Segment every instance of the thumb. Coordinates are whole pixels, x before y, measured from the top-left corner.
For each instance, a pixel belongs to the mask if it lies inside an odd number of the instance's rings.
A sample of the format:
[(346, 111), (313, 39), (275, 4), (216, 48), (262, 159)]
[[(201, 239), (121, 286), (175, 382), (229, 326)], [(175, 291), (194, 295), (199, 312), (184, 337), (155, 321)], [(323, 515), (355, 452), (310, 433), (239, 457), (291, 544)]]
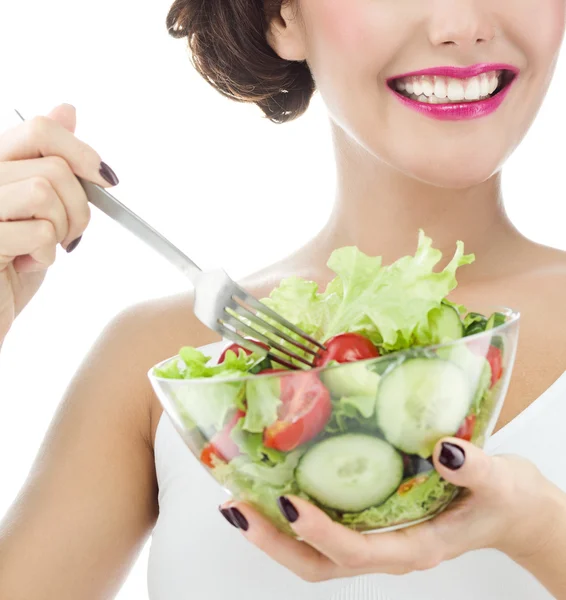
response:
[(76, 123), (76, 110), (74, 106), (65, 103), (59, 105), (52, 110), (47, 116), (51, 119), (56, 121), (72, 133), (75, 133)]
[(480, 448), (466, 441), (456, 438), (444, 438), (436, 445), (433, 455), (434, 464), (441, 477), (455, 485), (467, 488), (476, 494), (489, 493), (493, 494), (493, 488), (499, 485), (498, 467), (497, 460), (488, 455)]

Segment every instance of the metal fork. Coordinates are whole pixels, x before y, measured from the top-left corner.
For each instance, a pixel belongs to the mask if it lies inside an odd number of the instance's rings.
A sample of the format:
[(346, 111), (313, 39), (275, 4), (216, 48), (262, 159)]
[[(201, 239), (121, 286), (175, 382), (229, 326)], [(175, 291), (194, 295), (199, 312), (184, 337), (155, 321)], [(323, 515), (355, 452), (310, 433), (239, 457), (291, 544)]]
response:
[[(291, 369), (301, 368), (291, 361), (297, 361), (304, 368), (314, 367), (314, 359), (320, 350), (326, 350), (323, 345), (255, 298), (236, 283), (222, 270), (203, 271), (189, 258), (168, 240), (113, 196), (104, 188), (77, 176), (90, 202), (100, 210), (147, 244), (182, 272), (193, 284), (195, 288), (194, 313), (201, 322), (224, 337), (253, 352), (269, 357), (272, 361)], [(290, 344), (292, 348), (287, 347), (252, 326), (253, 324)], [(248, 335), (269, 346), (270, 350), (266, 350), (244, 336)], [(298, 354), (298, 349), (310, 356), (310, 360)], [(296, 340), (283, 329), (290, 331), (301, 339)], [(275, 322), (278, 326), (266, 321), (265, 317)], [(284, 355), (274, 354), (273, 349)], [(17, 110), (18, 117), (25, 120)]]

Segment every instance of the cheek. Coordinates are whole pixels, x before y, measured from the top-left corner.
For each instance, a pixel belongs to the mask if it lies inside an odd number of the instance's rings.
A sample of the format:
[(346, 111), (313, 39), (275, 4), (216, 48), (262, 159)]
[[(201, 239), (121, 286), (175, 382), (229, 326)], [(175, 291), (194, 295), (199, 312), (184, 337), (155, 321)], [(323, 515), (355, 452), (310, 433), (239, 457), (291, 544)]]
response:
[[(525, 50), (527, 62), (532, 71), (542, 76), (551, 69), (557, 56), (564, 36), (566, 13), (566, 0), (508, 0), (504, 3), (505, 14), (501, 16), (502, 22), (509, 23), (508, 35), (518, 48)], [(514, 20), (509, 19), (510, 14), (514, 14)]]
[(342, 0), (307, 0), (304, 11), (304, 16), (307, 28), (307, 38), (309, 62), (316, 78), (327, 78), (372, 72), (374, 77), (399, 49), (399, 23), (400, 11), (392, 5), (387, 9), (377, 2)]

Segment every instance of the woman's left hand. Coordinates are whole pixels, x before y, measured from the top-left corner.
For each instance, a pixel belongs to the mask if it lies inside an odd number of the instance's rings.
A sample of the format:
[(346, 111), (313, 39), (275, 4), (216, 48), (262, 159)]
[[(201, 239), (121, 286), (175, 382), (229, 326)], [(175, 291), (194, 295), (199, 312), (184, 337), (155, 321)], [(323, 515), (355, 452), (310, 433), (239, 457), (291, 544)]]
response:
[(435, 466), (443, 478), (466, 489), (442, 514), (422, 524), (393, 532), (364, 535), (333, 522), (325, 513), (302, 499), (293, 496), (279, 499), (281, 510), (302, 542), (285, 535), (248, 505), (232, 502), (223, 507), (224, 516), (242, 530), (247, 539), (274, 559), (306, 581), (314, 582), (373, 573), (403, 574), (418, 570), (425, 570), (470, 551), (482, 548), (496, 548), (518, 561), (536, 552), (552, 538), (558, 511), (563, 511), (565, 495), (545, 478), (531, 462), (515, 456), (489, 456), (473, 445), (458, 439), (447, 438), (438, 444), (433, 455)]

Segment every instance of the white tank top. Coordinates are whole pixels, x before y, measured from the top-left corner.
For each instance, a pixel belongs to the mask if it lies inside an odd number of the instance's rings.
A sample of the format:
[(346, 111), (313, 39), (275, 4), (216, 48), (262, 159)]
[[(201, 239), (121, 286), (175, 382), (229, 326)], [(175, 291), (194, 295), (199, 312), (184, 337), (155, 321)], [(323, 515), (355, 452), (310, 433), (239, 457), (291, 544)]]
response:
[[(148, 572), (149, 596), (151, 600), (445, 600), (552, 600), (552, 596), (528, 573), (502, 554), (493, 550), (474, 551), (430, 570), (402, 576), (374, 575), (314, 584), (304, 582), (250, 544), (240, 532), (230, 526), (218, 512), (217, 506), (228, 499), (226, 494), (186, 448), (167, 416), (163, 414), (157, 428), (155, 444), (155, 457), (159, 494), (159, 516), (152, 536)], [(562, 448), (566, 418), (566, 371), (545, 393), (509, 424), (492, 436), (487, 447), (489, 453), (517, 453), (533, 461), (549, 479), (566, 491), (566, 455)], [(216, 356), (221, 345), (206, 346), (206, 354)]]

